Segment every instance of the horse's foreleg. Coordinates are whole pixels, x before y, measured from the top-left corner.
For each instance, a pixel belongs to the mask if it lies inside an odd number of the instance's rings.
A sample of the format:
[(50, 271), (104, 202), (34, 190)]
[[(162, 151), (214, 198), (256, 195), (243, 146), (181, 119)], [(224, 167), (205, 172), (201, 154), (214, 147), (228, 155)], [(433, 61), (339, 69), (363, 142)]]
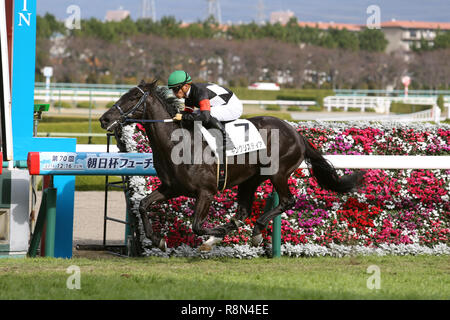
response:
[(196, 235), (200, 236), (204, 235), (208, 233), (206, 229), (202, 226), (206, 219), (210, 208), (211, 203), (213, 199), (213, 195), (205, 192), (206, 193), (200, 193), (196, 200), (194, 210), (194, 217), (193, 228), (192, 226), (193, 231)]
[(164, 201), (169, 199), (169, 196), (165, 193), (163, 193), (163, 189), (157, 189), (147, 196), (140, 201), (139, 210), (145, 233), (147, 238), (149, 238), (155, 246), (158, 246), (161, 250), (165, 250), (166, 246), (165, 240), (158, 234), (153, 233), (152, 222), (148, 216), (148, 212), (151, 206), (156, 203)]
[[(196, 200), (194, 211), (193, 231), (196, 235), (200, 236), (208, 234), (209, 235), (214, 235), (210, 232), (213, 230), (209, 229), (203, 228), (203, 224), (205, 221), (209, 212), (210, 206), (214, 196), (211, 193), (203, 192), (199, 194)], [(221, 240), (220, 238), (216, 239), (217, 238), (212, 238), (203, 244), (200, 248), (201, 251), (210, 251), (213, 245)]]

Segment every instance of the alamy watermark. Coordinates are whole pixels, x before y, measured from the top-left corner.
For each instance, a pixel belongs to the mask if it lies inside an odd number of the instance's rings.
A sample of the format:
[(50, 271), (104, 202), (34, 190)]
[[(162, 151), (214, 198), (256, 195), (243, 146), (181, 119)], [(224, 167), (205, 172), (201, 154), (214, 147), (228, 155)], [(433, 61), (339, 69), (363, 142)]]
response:
[(75, 265), (71, 265), (66, 269), (66, 273), (71, 274), (68, 278), (66, 282), (66, 285), (67, 289), (72, 290), (76, 289), (79, 290), (81, 289), (81, 272), (80, 267), (79, 267)]
[(366, 284), (367, 288), (370, 290), (375, 290), (373, 289), (379, 290), (381, 287), (381, 273), (380, 268), (376, 265), (370, 265), (367, 269), (367, 273), (372, 275), (367, 279)]
[(379, 6), (377, 5), (371, 5), (367, 7), (366, 12), (369, 15), (366, 21), (366, 25), (368, 29), (381, 29), (381, 10)]
[(79, 6), (75, 5), (71, 5), (67, 8), (66, 13), (70, 16), (66, 18), (65, 23), (65, 27), (70, 30), (79, 29), (77, 30), (81, 29), (81, 9)]
[[(219, 159), (222, 163), (223, 138), (222, 133), (216, 129), (210, 129), (208, 130), (216, 140), (217, 147), (217, 155), (208, 144), (204, 147), (204, 140), (199, 126), (194, 126), (193, 132), (182, 128), (174, 130), (171, 135), (171, 141), (175, 143), (171, 153), (171, 159), (174, 165), (189, 164), (215, 164)], [(253, 152), (251, 146), (248, 153), (237, 153), (232, 157), (228, 156), (227, 164), (247, 164), (251, 165), (258, 164), (260, 167), (260, 175), (272, 175), (277, 173), (279, 168), (279, 129), (273, 129), (269, 130), (265, 129), (259, 129), (258, 131), (263, 141), (270, 141), (270, 144), (264, 149), (260, 149)]]

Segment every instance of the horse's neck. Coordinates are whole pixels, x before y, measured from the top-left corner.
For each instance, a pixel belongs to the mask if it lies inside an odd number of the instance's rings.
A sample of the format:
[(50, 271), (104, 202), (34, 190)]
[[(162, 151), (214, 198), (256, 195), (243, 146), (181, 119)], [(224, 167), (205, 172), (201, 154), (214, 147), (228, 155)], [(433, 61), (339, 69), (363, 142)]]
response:
[[(167, 123), (160, 122), (156, 123), (147, 123), (146, 130), (153, 148), (156, 148), (161, 156), (166, 155), (170, 158), (170, 153), (173, 147), (173, 142), (171, 141), (171, 137), (172, 133), (175, 128), (173, 123)], [(154, 100), (156, 101), (148, 106), (146, 119), (153, 120), (162, 120), (171, 119), (170, 115), (165, 109), (163, 105), (156, 99)]]

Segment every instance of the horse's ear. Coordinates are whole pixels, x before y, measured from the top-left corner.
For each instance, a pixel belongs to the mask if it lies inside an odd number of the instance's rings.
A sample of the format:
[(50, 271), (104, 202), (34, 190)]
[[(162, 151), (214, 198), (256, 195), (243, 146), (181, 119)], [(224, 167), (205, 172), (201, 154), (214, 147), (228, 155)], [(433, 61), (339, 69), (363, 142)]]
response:
[(145, 80), (141, 80), (141, 83), (140, 81), (139, 86), (145, 86), (146, 83)]

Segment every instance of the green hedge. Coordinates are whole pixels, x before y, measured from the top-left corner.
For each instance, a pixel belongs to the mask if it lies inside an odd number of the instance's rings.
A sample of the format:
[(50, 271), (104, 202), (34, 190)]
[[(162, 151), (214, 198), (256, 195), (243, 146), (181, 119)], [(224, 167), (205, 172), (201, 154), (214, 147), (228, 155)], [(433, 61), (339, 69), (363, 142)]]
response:
[(54, 103), (54, 107), (59, 108), (61, 108), (68, 109), (73, 107), (73, 104), (70, 103), (65, 101), (57, 101)]
[(42, 119), (39, 122), (39, 124), (44, 123), (62, 123), (81, 122), (88, 122), (88, 119), (85, 117), (67, 116), (48, 116), (44, 114)]
[(302, 112), (304, 109), (300, 107), (296, 106), (289, 106), (287, 109), (287, 111), (294, 112)]
[(87, 101), (82, 101), (84, 102), (79, 102), (76, 107), (79, 108), (85, 109), (89, 109), (90, 107), (95, 108), (95, 103), (91, 103)]
[(314, 112), (318, 112), (322, 111), (322, 107), (320, 106), (308, 106), (307, 111)]
[(289, 95), (278, 95), (277, 98), (277, 100), (281, 100), (300, 101), (316, 101), (317, 97), (318, 96), (307, 96)]
[(432, 108), (431, 107), (431, 105), (425, 105), (407, 104), (400, 102), (392, 102), (391, 104), (390, 111), (391, 113), (395, 113), (402, 114), (409, 113), (418, 112)]
[(267, 105), (265, 109), (269, 111), (280, 111), (281, 109), (282, 108), (278, 105)]

